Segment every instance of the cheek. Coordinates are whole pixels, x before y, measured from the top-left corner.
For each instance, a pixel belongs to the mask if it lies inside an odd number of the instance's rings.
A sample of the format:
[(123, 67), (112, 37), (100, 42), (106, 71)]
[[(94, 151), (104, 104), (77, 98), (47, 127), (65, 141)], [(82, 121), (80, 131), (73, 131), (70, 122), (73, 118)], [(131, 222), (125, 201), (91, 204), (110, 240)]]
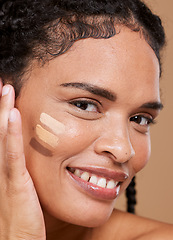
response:
[(150, 136), (149, 135), (145, 135), (140, 138), (137, 138), (137, 140), (133, 145), (135, 149), (135, 156), (132, 161), (132, 166), (134, 173), (135, 174), (144, 168), (148, 161), (150, 156), (151, 150)]
[(97, 130), (93, 131), (91, 135), (91, 127), (87, 122), (83, 121), (74, 121), (76, 120), (72, 121), (64, 123), (64, 124), (66, 127), (64, 134), (59, 135), (59, 144), (56, 150), (56, 152), (62, 156), (62, 154), (69, 158), (81, 152), (89, 147), (96, 138), (97, 136)]

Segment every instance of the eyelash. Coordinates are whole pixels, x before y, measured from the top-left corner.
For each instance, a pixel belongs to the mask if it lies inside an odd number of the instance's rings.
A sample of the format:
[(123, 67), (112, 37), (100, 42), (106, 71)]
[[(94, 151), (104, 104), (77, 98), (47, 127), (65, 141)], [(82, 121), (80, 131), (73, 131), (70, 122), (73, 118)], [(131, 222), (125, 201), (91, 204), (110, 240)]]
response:
[[(91, 113), (95, 112), (100, 113), (100, 109), (98, 105), (99, 104), (94, 101), (88, 100), (74, 100), (69, 102), (72, 106), (73, 105), (78, 108), (82, 110), (82, 111), (89, 112), (93, 112)], [(87, 110), (85, 109), (87, 109), (89, 105), (95, 106), (93, 107), (97, 110), (96, 111), (92, 111), (92, 108), (91, 111)], [(83, 104), (83, 108), (82, 106)]]
[[(84, 112), (89, 114), (96, 113), (101, 113), (99, 105), (101, 106), (101, 103), (95, 101), (89, 100), (83, 99), (85, 100), (80, 99), (82, 100), (73, 100), (68, 103), (74, 106)], [(137, 115), (135, 115), (131, 117), (130, 116), (130, 121), (135, 123), (142, 127), (144, 127), (155, 124), (156, 123), (154, 119), (151, 117), (146, 116), (141, 114)], [(90, 104), (92, 107), (90, 105), (91, 110), (86, 110)], [(96, 110), (92, 111), (93, 105)], [(145, 121), (146, 123), (141, 124), (141, 121)], [(83, 108), (82, 106), (83, 104)]]
[[(130, 121), (132, 121), (136, 123), (141, 126), (148, 126), (152, 124), (156, 124), (155, 123), (154, 119), (143, 115), (136, 115), (132, 117), (131, 116)], [(142, 125), (141, 123), (140, 125), (139, 121), (143, 120), (142, 119), (146, 121), (147, 123)]]

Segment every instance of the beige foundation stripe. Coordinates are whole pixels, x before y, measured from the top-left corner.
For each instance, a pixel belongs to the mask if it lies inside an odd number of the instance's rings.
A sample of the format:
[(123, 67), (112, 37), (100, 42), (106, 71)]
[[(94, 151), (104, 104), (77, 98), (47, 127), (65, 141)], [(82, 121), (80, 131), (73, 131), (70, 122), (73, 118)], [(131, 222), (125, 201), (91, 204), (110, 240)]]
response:
[(40, 118), (41, 123), (43, 124), (53, 131), (55, 135), (56, 134), (57, 135), (64, 132), (65, 131), (65, 127), (64, 124), (63, 124), (55, 119), (53, 118), (49, 115), (45, 113), (41, 113)]
[(48, 131), (41, 126), (39, 125), (37, 125), (36, 128), (36, 133), (39, 138), (40, 139), (47, 144), (54, 148), (57, 147), (59, 139), (58, 138), (58, 137)]

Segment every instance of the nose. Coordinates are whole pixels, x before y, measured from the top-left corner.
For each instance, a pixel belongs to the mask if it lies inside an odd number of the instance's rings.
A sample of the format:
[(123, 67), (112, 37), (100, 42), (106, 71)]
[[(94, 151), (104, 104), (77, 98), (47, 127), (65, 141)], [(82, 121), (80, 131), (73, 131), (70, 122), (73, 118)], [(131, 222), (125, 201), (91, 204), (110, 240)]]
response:
[(105, 128), (104, 132), (101, 135), (95, 142), (94, 149), (95, 147), (95, 152), (99, 154), (107, 154), (111, 155), (115, 162), (116, 161), (118, 163), (124, 163), (130, 160), (135, 154), (135, 152), (130, 139), (129, 132), (128, 128), (123, 128), (119, 126), (119, 128), (117, 129), (109, 127), (110, 128), (106, 130)]

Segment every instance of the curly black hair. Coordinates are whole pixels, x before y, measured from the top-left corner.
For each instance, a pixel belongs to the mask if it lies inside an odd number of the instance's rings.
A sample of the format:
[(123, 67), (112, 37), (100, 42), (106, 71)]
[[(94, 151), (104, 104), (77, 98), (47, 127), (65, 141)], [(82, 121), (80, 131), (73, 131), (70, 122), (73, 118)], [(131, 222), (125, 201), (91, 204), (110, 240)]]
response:
[(28, 67), (31, 60), (36, 59), (42, 64), (67, 51), (73, 44), (77, 40), (90, 37), (95, 38), (109, 38), (113, 36), (117, 33), (116, 29), (116, 25), (121, 25), (126, 26), (134, 31), (140, 31), (155, 52), (160, 62), (160, 50), (165, 42), (165, 34), (159, 17), (153, 14), (149, 8), (144, 3), (139, 0), (53, 0), (0, 0), (0, 76), (4, 83), (8, 80), (13, 84), (17, 97), (22, 85), (21, 80)]
[[(119, 33), (117, 26), (125, 26), (133, 31), (140, 32), (141, 34), (152, 48), (160, 63), (160, 51), (165, 43), (165, 33), (160, 18), (151, 12), (151, 11), (141, 0), (51, 0), (0, 0), (0, 77), (4, 83), (9, 82), (14, 86), (16, 93), (16, 97), (19, 95), (22, 84), (22, 77), (29, 67), (32, 60), (36, 60), (42, 65), (48, 61), (66, 52), (73, 44), (76, 40), (87, 38), (109, 38)], [(127, 190), (128, 204), (128, 210), (134, 213), (135, 198), (134, 179)]]

